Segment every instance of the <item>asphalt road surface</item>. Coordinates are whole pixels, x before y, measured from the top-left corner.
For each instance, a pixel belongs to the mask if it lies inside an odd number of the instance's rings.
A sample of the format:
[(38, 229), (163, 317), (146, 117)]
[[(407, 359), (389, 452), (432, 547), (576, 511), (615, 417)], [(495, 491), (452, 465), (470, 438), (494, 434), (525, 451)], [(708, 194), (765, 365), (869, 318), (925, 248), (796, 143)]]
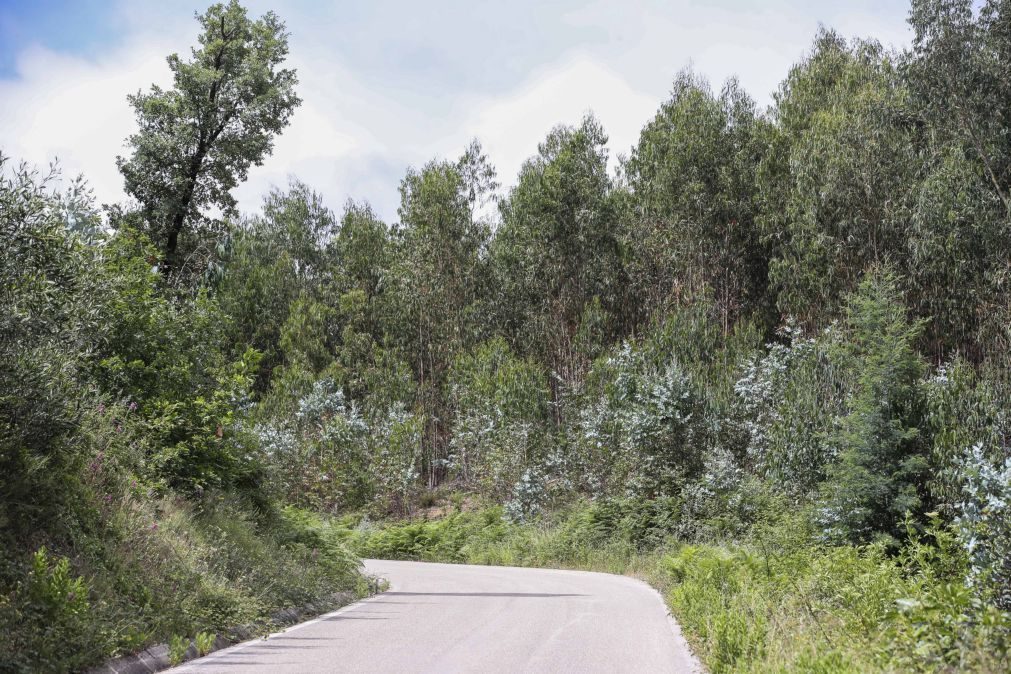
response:
[(366, 560), (366, 571), (387, 578), (391, 586), (387, 592), (267, 637), (224, 649), (170, 671), (206, 674), (349, 672), (430, 673), (481, 672), (568, 672), (575, 673), (606, 672), (654, 673), (701, 671), (657, 593), (644, 583), (624, 576), (573, 571)]

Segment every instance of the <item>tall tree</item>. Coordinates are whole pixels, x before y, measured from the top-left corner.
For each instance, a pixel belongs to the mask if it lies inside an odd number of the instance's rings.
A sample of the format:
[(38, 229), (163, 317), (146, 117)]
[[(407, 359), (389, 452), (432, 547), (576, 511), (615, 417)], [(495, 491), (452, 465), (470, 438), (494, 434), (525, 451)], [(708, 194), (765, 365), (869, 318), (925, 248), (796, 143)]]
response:
[(391, 326), (403, 339), (418, 383), (418, 401), (426, 416), (424, 435), (426, 473), (430, 484), (436, 484), (442, 477), (449, 429), (444, 387), (449, 367), (456, 353), (476, 341), (478, 329), (475, 306), (484, 270), (483, 256), (491, 229), (476, 214), (477, 205), (494, 185), (494, 172), (477, 144), (472, 144), (458, 162), (432, 161), (419, 171), (411, 169), (401, 183), (400, 227), (398, 231), (400, 250), (392, 271), (396, 288), (400, 326)]
[(294, 180), (286, 192), (275, 188), (264, 198), (262, 214), (249, 219), (233, 232), (233, 242), (223, 278), (216, 286), (218, 300), (232, 318), (235, 344), (249, 344), (264, 354), (258, 384), (260, 388), (268, 384), (273, 369), (281, 363), (280, 340), (282, 330), (299, 298), (336, 305), (336, 293), (332, 292), (333, 278), (339, 271), (331, 248), (338, 226), (335, 214), (323, 204), (321, 196), (303, 183)]
[(202, 27), (198, 48), (193, 48), (188, 62), (173, 53), (167, 59), (174, 76), (173, 88), (164, 90), (154, 85), (149, 93), (140, 92), (129, 97), (141, 129), (127, 140), (133, 155), (116, 160), (125, 180), (126, 191), (140, 202), (150, 233), (164, 255), (163, 271), (175, 270), (180, 264), (180, 238), (186, 233), (205, 229), (215, 222), (207, 210), (216, 206), (224, 215), (234, 214), (236, 202), (229, 191), (246, 178), (250, 165), (259, 165), (272, 149), (273, 137), (285, 127), (300, 100), (295, 93), (296, 71), (281, 67), (288, 52), (288, 35), (283, 24), (272, 11), (253, 21), (237, 0), (226, 4), (217, 3), (197, 18)]
[(1011, 65), (1011, 3), (1007, 0), (986, 0), (975, 17), (972, 0), (913, 0), (909, 21), (914, 31), (913, 54), (907, 73), (924, 112), (941, 133), (964, 144), (980, 166), (991, 188), (997, 193), (1007, 212), (1011, 214), (1011, 145), (1007, 131), (1011, 121), (1011, 81), (1008, 76)]
[(769, 276), (779, 309), (812, 325), (823, 325), (835, 317), (845, 295), (855, 290), (867, 266), (886, 263), (901, 267), (906, 263), (905, 237), (909, 214), (909, 198), (918, 164), (906, 102), (907, 96), (893, 57), (877, 43), (857, 40), (850, 43), (832, 31), (821, 31), (809, 56), (793, 68), (775, 96), (773, 115), (777, 128), (759, 170), (761, 209), (759, 224), (772, 248)]
[(977, 3), (965, 0), (913, 0), (909, 19), (915, 34), (904, 72), (916, 111), (926, 131), (925, 178), (920, 187), (911, 248), (915, 263), (910, 269), (913, 300), (923, 314), (933, 317), (926, 335), (937, 354), (958, 348), (977, 361), (1007, 351), (1007, 328), (1011, 305), (1008, 300), (1008, 280), (1011, 275), (1011, 133), (1011, 1), (993, 0)]
[(757, 196), (755, 170), (762, 153), (761, 134), (766, 124), (756, 116), (754, 101), (731, 79), (716, 97), (706, 81), (685, 71), (676, 78), (670, 100), (662, 105), (655, 118), (646, 125), (624, 168), (631, 191), (632, 212), (628, 234), (630, 250), (629, 273), (644, 305), (653, 311), (666, 309), (671, 304), (710, 295), (725, 334), (742, 312), (761, 306), (767, 281), (768, 258), (756, 225)]
[(614, 330), (614, 319), (627, 309), (622, 301), (625, 286), (619, 241), (617, 210), (607, 166), (606, 134), (597, 120), (589, 115), (578, 128), (560, 126), (552, 130), (535, 155), (522, 166), (517, 185), (501, 205), (502, 222), (491, 247), (491, 260), (497, 297), (499, 325), (521, 355), (532, 355), (556, 374), (552, 384), (556, 395), (559, 383), (567, 385), (579, 380), (587, 364), (587, 348), (580, 348), (581, 337), (590, 332), (607, 337)]

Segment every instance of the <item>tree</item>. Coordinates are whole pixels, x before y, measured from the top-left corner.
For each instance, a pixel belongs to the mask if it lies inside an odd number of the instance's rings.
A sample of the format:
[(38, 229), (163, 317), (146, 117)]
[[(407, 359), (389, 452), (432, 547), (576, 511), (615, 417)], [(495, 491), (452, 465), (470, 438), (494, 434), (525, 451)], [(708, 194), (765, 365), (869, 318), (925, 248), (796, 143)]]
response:
[(903, 70), (925, 138), (924, 180), (920, 184), (910, 246), (914, 264), (910, 267), (912, 298), (920, 313), (932, 318), (926, 337), (938, 357), (957, 349), (977, 362), (1007, 351), (1005, 338), (1009, 306), (1007, 289), (1011, 203), (1011, 91), (1011, 1), (991, 0), (982, 3), (977, 14), (969, 0), (914, 0), (909, 19), (914, 32), (913, 46)]
[(493, 186), (494, 172), (476, 144), (472, 144), (457, 162), (432, 161), (419, 171), (411, 169), (401, 183), (400, 228), (397, 232), (399, 249), (392, 273), (396, 287), (395, 312), (399, 320), (388, 327), (401, 338), (418, 384), (418, 403), (425, 413), (424, 445), (426, 452), (424, 469), (430, 484), (435, 485), (444, 474), (449, 428), (449, 414), (443, 389), (454, 354), (476, 341), (478, 326), (474, 309), (485, 268), (483, 257), (490, 233), (487, 223), (476, 217), (476, 206)]
[(453, 423), (452, 461), (464, 483), (478, 484), (486, 493), (506, 497), (525, 469), (537, 464), (547, 436), (548, 407), (547, 402), (547, 378), (541, 367), (529, 359), (517, 358), (500, 336), (456, 356), (449, 374), (449, 390), (457, 415)]
[(769, 259), (755, 223), (757, 204), (755, 173), (761, 154), (760, 133), (766, 125), (756, 116), (754, 101), (731, 79), (715, 97), (706, 81), (685, 71), (676, 78), (671, 97), (642, 131), (639, 142), (623, 167), (631, 190), (632, 214), (628, 233), (629, 273), (644, 304), (659, 313), (671, 303), (691, 301), (711, 292), (724, 334), (728, 334), (737, 317), (763, 304)]
[(833, 319), (846, 294), (855, 290), (866, 267), (885, 263), (904, 269), (906, 254), (905, 241), (913, 179), (920, 163), (907, 104), (908, 94), (901, 81), (894, 57), (873, 41), (847, 41), (832, 31), (821, 31), (809, 56), (792, 70), (776, 95), (773, 114), (777, 129), (759, 169), (761, 211), (759, 224), (772, 250), (769, 277), (779, 310), (802, 320), (807, 326), (821, 326)]
[(605, 329), (585, 330), (610, 337), (615, 327), (613, 318), (626, 311), (617, 215), (611, 180), (607, 171), (607, 137), (597, 119), (587, 116), (579, 127), (555, 127), (538, 149), (538, 154), (524, 163), (516, 186), (501, 205), (502, 222), (490, 249), (498, 325), (518, 354), (533, 356), (556, 373), (552, 383), (556, 400), (558, 382), (568, 385), (579, 380), (589, 361), (577, 348), (577, 336), (588, 306), (594, 323), (606, 323)]
[(104, 298), (91, 273), (99, 261), (94, 249), (85, 246), (61, 216), (65, 213), (53, 188), (57, 172), (41, 173), (25, 164), (11, 166), (7, 157), (0, 153), (0, 289), (0, 524), (34, 521), (40, 510), (36, 506), (49, 486), (40, 489), (40, 482), (59, 479), (79, 456), (71, 436), (79, 427), (84, 375), (91, 345), (101, 337), (105, 322), (96, 307)]
[(1011, 123), (1011, 82), (1008, 77), (1008, 69), (1011, 65), (1011, 3), (1006, 0), (986, 0), (975, 19), (972, 0), (913, 0), (909, 21), (914, 31), (913, 56), (906, 71), (923, 111), (941, 133), (965, 145), (1003, 204), (1006, 213), (1011, 214), (1011, 144), (1006, 131)]
[(285, 127), (300, 99), (295, 95), (296, 71), (280, 67), (288, 52), (288, 37), (284, 25), (272, 11), (255, 21), (248, 18), (246, 10), (235, 0), (226, 4), (217, 3), (197, 18), (201, 25), (200, 47), (192, 49), (189, 62), (172, 53), (167, 59), (174, 76), (173, 88), (164, 90), (154, 85), (149, 93), (138, 93), (129, 97), (141, 129), (127, 140), (133, 151), (129, 159), (118, 157), (117, 162), (125, 181), (126, 192), (138, 200), (151, 235), (164, 256), (163, 271), (167, 273), (180, 267), (180, 237), (208, 227), (215, 222), (206, 210), (215, 206), (225, 215), (234, 214), (236, 202), (229, 191), (246, 178), (250, 165), (259, 165), (272, 150), (273, 137)]
[(914, 348), (923, 324), (908, 321), (894, 274), (872, 269), (847, 301), (843, 338), (831, 349), (835, 368), (850, 373), (854, 380), (846, 405), (849, 411), (838, 419), (826, 440), (838, 459), (827, 468), (819, 513), (827, 539), (860, 542), (901, 536), (901, 521), (906, 514), (921, 515), (924, 509), (928, 449), (920, 429), (925, 427), (923, 390), (920, 384), (925, 364)]
[(248, 220), (233, 233), (233, 243), (222, 280), (216, 287), (218, 299), (235, 326), (232, 337), (236, 345), (249, 344), (264, 354), (258, 388), (265, 390), (274, 368), (281, 364), (280, 342), (282, 329), (296, 303), (322, 302), (331, 306), (336, 305), (335, 292), (331, 292), (339, 266), (334, 263), (331, 247), (339, 225), (334, 213), (324, 206), (320, 195), (301, 182), (293, 181), (287, 191), (273, 190), (264, 198), (261, 214)]

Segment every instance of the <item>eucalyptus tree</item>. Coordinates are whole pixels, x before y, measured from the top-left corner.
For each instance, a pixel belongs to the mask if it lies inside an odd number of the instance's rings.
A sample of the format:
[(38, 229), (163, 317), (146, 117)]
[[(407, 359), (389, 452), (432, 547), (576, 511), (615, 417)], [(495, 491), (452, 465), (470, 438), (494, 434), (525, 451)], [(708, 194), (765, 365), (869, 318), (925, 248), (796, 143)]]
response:
[(479, 329), (475, 311), (485, 267), (483, 259), (490, 235), (490, 226), (477, 215), (478, 204), (494, 186), (494, 173), (478, 145), (472, 144), (458, 161), (431, 161), (420, 170), (410, 169), (401, 183), (400, 225), (396, 233), (397, 258), (391, 268), (396, 296), (395, 323), (389, 325), (390, 332), (399, 337), (414, 373), (418, 388), (418, 403), (424, 415), (425, 473), (430, 485), (444, 476), (449, 427), (444, 387), (449, 367), (455, 354), (476, 341)]
[(319, 303), (336, 306), (335, 275), (338, 270), (334, 263), (332, 243), (338, 230), (337, 217), (323, 204), (322, 196), (303, 183), (295, 181), (285, 190), (273, 189), (264, 198), (261, 213), (249, 219), (233, 233), (232, 251), (227, 260), (225, 274), (216, 289), (222, 306), (232, 318), (233, 338), (236, 344), (249, 344), (264, 354), (258, 385), (261, 389), (268, 384), (273, 369), (284, 362), (281, 344), (282, 331), (297, 301)]
[(224, 216), (234, 215), (236, 202), (230, 191), (246, 178), (250, 165), (259, 165), (272, 149), (274, 137), (286, 126), (300, 100), (295, 92), (296, 71), (282, 67), (288, 52), (288, 32), (273, 11), (254, 21), (236, 0), (226, 4), (214, 4), (198, 17), (202, 31), (188, 61), (173, 53), (167, 60), (173, 75), (173, 86), (167, 90), (154, 85), (149, 92), (129, 96), (140, 129), (126, 141), (132, 150), (130, 157), (116, 160), (125, 180), (125, 191), (139, 202), (148, 230), (163, 255), (162, 271), (177, 271), (182, 264), (181, 251), (193, 247), (197, 237), (216, 225), (211, 209), (218, 209)]
[(578, 127), (557, 126), (539, 146), (538, 153), (523, 165), (516, 185), (501, 205), (502, 221), (491, 250), (499, 327), (521, 354), (534, 356), (554, 373), (553, 388), (578, 381), (588, 363), (576, 340), (584, 323), (599, 322), (603, 329), (594, 331), (607, 339), (626, 308), (623, 300), (625, 288), (621, 256), (618, 211), (607, 166), (606, 134), (597, 120), (588, 115)]
[(686, 71), (676, 77), (670, 98), (645, 127), (623, 168), (631, 193), (631, 211), (628, 232), (629, 272), (642, 303), (661, 314), (676, 304), (709, 297), (725, 335), (739, 316), (763, 306), (767, 277), (768, 256), (756, 226), (757, 190), (755, 171), (763, 152), (762, 133), (766, 125), (756, 114), (754, 101), (731, 79), (718, 95), (714, 95), (706, 81)]
[(1011, 213), (1011, 143), (1007, 131), (1011, 123), (1011, 80), (1007, 77), (1011, 63), (1011, 3), (1006, 0), (985, 0), (975, 14), (972, 0), (913, 0), (910, 15), (910, 23), (914, 33), (912, 56), (907, 72), (923, 111), (938, 133), (963, 144), (1002, 203), (1006, 212)]
[(869, 265), (888, 263), (903, 269), (906, 263), (905, 235), (910, 209), (910, 197), (918, 166), (915, 125), (908, 110), (908, 93), (903, 86), (895, 57), (875, 42), (845, 40), (833, 32), (823, 31), (817, 38), (811, 54), (792, 69), (776, 95), (772, 114), (776, 127), (759, 170), (761, 209), (759, 224), (772, 251), (769, 275), (778, 308), (810, 325), (822, 325), (834, 318), (845, 294), (854, 290)]
[(401, 403), (411, 405), (415, 394), (411, 368), (405, 362), (406, 352), (402, 334), (404, 323), (398, 315), (400, 297), (397, 293), (395, 258), (397, 251), (390, 227), (377, 216), (367, 203), (347, 202), (339, 230), (330, 247), (337, 268), (337, 311), (340, 333), (336, 359), (340, 377), (350, 398), (364, 406), (366, 410), (386, 414), (390, 407)]
[(914, 0), (909, 19), (915, 35), (904, 72), (925, 134), (924, 177), (918, 192), (918, 208), (912, 224), (915, 237), (911, 242), (917, 309), (932, 318), (927, 337), (935, 353), (961, 349), (977, 362), (1009, 348), (1007, 285), (1011, 230), (1011, 92), (1011, 1), (993, 0), (975, 4), (966, 0)]

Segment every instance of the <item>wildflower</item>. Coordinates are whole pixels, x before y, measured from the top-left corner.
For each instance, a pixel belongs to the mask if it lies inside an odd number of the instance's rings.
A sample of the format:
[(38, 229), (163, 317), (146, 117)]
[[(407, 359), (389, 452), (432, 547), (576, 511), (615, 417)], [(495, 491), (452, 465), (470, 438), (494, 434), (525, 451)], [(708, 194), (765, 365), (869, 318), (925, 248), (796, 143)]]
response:
[(132, 412), (136, 411), (137, 407), (137, 403), (135, 402), (130, 402), (128, 409), (131, 413)]

